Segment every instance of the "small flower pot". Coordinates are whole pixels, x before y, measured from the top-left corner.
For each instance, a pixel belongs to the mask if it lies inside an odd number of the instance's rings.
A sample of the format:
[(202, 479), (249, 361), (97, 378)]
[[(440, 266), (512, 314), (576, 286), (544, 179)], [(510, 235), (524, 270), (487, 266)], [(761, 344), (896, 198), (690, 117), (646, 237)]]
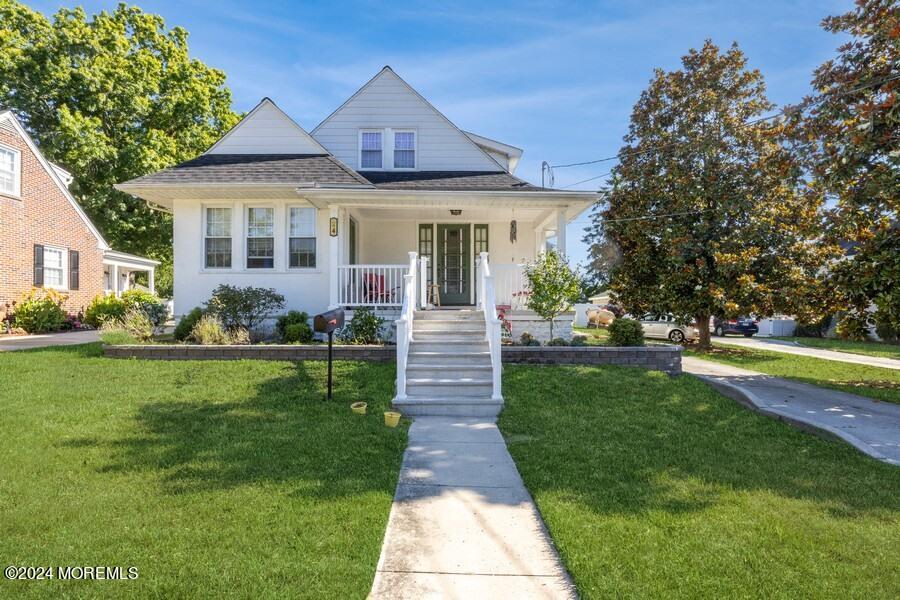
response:
[(393, 411), (384, 411), (384, 419), (385, 425), (392, 428), (396, 427), (399, 423), (401, 417), (401, 413)]
[(363, 415), (366, 414), (367, 406), (367, 402), (356, 402), (351, 405), (351, 409), (354, 413)]

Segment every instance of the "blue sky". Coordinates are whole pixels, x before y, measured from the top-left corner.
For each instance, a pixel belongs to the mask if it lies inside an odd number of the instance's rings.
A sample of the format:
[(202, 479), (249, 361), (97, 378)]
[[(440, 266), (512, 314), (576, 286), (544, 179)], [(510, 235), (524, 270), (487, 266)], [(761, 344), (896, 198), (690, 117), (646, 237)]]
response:
[[(162, 14), (169, 26), (180, 25), (188, 29), (192, 55), (226, 72), (237, 110), (246, 111), (267, 95), (309, 131), (387, 63), (461, 128), (524, 148), (525, 152), (516, 175), (539, 184), (541, 161), (562, 164), (615, 155), (627, 127), (631, 108), (657, 67), (673, 70), (690, 47), (699, 47), (707, 37), (723, 47), (737, 41), (753, 66), (764, 72), (771, 100), (779, 104), (793, 102), (809, 92), (812, 69), (833, 55), (840, 39), (820, 29), (823, 16), (849, 11), (851, 0), (764, 0), (589, 2), (337, 2), (198, 1), (179, 0), (138, 3), (145, 10)], [(556, 171), (556, 186), (563, 186), (608, 171), (611, 163)], [(579, 262), (587, 255), (581, 240), (587, 215), (569, 226), (570, 257)], [(46, 13), (74, 4), (52, 0), (27, 3)], [(89, 13), (115, 7), (116, 0), (80, 2)], [(590, 189), (596, 181), (572, 189)]]

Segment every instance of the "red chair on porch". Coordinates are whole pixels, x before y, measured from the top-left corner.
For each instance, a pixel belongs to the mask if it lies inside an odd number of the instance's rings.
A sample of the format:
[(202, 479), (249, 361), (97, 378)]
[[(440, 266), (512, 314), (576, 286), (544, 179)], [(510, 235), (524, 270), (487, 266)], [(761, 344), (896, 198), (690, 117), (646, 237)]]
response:
[(385, 282), (385, 277), (383, 274), (365, 273), (363, 277), (363, 285), (364, 299), (366, 303), (389, 303), (393, 301), (394, 295), (396, 290), (401, 289), (398, 287), (391, 290), (386, 289)]

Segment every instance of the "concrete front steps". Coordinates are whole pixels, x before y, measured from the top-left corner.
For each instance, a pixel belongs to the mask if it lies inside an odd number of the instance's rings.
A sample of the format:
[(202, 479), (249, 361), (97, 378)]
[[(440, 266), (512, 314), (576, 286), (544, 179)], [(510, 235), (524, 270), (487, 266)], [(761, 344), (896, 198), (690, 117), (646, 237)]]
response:
[(407, 398), (393, 400), (394, 407), (406, 415), (426, 416), (495, 417), (502, 407), (502, 400), (492, 400), (492, 367), (488, 344), (485, 338), (485, 324), (482, 311), (472, 310), (438, 310), (434, 311), (416, 311), (413, 322), (413, 340), (410, 345), (407, 366)]

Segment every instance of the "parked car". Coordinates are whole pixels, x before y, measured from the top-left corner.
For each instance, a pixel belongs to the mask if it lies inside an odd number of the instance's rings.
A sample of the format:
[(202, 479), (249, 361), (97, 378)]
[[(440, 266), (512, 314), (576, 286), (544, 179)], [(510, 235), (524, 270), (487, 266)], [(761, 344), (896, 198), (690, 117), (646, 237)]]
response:
[(710, 324), (710, 332), (720, 337), (730, 334), (739, 334), (747, 337), (751, 337), (759, 331), (758, 321), (750, 317), (740, 317), (733, 319), (727, 319), (712, 317)]
[(664, 314), (646, 314), (639, 319), (643, 329), (645, 337), (666, 339), (677, 344), (696, 340), (699, 336), (699, 332), (697, 328), (694, 324), (678, 324), (673, 316)]

